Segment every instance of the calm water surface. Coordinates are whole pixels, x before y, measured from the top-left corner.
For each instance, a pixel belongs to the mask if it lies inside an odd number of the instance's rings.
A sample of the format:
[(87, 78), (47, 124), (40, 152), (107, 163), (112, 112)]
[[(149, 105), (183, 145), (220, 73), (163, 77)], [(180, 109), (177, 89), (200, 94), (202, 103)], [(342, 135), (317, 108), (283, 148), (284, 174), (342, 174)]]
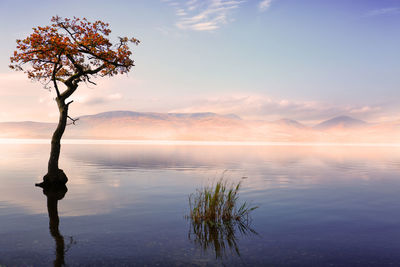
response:
[[(67, 266), (139, 266), (143, 265), (178, 266), (248, 265), (273, 266), (400, 266), (400, 147), (306, 146), (214, 146), (113, 144), (63, 144), (60, 164), (69, 178), (68, 190), (63, 199), (53, 202), (58, 209), (59, 223), (58, 232), (49, 226), (48, 201), (40, 188), (34, 187), (34, 182), (40, 182), (46, 172), (49, 144), (0, 144), (0, 266), (52, 266), (64, 261)], [(230, 240), (214, 240), (211, 235), (205, 240), (191, 232), (191, 223), (184, 218), (188, 213), (188, 195), (222, 176), (233, 182), (243, 181), (240, 198), (260, 207), (253, 212), (251, 227), (256, 233), (250, 231), (230, 233)], [(54, 209), (50, 219), (50, 226), (54, 225)], [(237, 246), (228, 246), (234, 242)]]

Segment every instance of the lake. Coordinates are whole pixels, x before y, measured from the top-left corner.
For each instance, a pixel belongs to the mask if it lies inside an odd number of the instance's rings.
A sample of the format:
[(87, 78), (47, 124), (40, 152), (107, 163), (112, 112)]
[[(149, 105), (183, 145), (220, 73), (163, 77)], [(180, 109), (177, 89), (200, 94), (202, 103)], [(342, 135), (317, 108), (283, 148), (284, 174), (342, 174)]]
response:
[[(400, 146), (356, 146), (265, 144), (224, 144), (178, 143), (120, 142), (110, 143), (94, 142), (90, 144), (71, 142), (62, 146), (60, 165), (68, 177), (68, 191), (53, 202), (34, 184), (41, 181), (46, 171), (50, 145), (28, 141), (11, 144), (4, 142), (0, 145), (0, 266), (56, 266), (63, 262), (69, 266), (215, 266), (396, 266), (400, 265)], [(231, 228), (228, 233), (215, 230), (199, 234), (194, 232), (190, 221), (185, 216), (189, 214), (188, 196), (203, 186), (210, 185), (223, 176), (229, 182), (243, 181), (239, 199), (260, 207), (252, 212), (250, 229)], [(54, 210), (58, 212), (59, 225), (55, 223)]]

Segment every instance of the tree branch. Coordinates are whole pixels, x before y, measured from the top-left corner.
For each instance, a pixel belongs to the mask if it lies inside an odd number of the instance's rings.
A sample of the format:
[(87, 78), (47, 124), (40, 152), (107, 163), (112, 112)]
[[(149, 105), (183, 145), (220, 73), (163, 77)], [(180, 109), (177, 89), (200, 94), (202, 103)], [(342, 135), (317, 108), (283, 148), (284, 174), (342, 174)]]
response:
[(54, 87), (56, 91), (57, 97), (60, 97), (60, 92), (58, 87), (56, 78), (56, 74), (60, 68), (58, 68), (58, 64), (60, 63), (61, 57), (61, 53), (58, 54), (58, 59), (57, 63), (54, 64), (54, 66), (52, 74), (52, 80), (54, 84)]
[(86, 77), (86, 81), (94, 85), (97, 85), (95, 82), (91, 81), (88, 75)]
[(68, 54), (66, 54), (66, 57), (69, 59), (76, 69), (78, 69), (78, 72), (83, 72), (83, 66), (82, 66), (76, 62), (72, 55)]
[(68, 115), (67, 118), (68, 118), (73, 122), (66, 125), (71, 125), (71, 124), (75, 125), (75, 122), (79, 120), (79, 118), (74, 119)]
[[(79, 49), (78, 51), (82, 53), (89, 54), (96, 58), (97, 59), (101, 60), (116, 67), (129, 67), (123, 64), (119, 64), (118, 62), (114, 61), (110, 61), (97, 55), (91, 51), (89, 50), (85, 50)], [(133, 67), (133, 64), (132, 65)]]

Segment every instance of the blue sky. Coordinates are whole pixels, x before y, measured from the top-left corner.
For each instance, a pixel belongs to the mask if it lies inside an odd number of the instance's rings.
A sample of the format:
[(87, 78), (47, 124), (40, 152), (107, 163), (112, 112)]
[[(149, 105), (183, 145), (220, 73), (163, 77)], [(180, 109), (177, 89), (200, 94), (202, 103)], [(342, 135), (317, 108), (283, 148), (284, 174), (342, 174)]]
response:
[(141, 111), (178, 112), (208, 111), (222, 113), (233, 113), (250, 118), (275, 119), (286, 117), (312, 123), (322, 119), (344, 114), (372, 121), (400, 119), (400, 13), (400, 0), (331, 0), (204, 0), (95, 1), (36, 1), (0, 0), (0, 19), (2, 35), (0, 62), (0, 121), (21, 120), (54, 121), (58, 113), (51, 93), (44, 90), (40, 84), (27, 82), (22, 74), (17, 74), (8, 69), (9, 58), (15, 46), (15, 39), (24, 37), (30, 33), (32, 27), (49, 24), (50, 16), (57, 15), (64, 17), (86, 17), (91, 20), (98, 19), (109, 22), (114, 37), (125, 35), (137, 37), (143, 42), (137, 47), (133, 47), (136, 66), (128, 76), (97, 80), (98, 87), (80, 87), (70, 112), (75, 115), (89, 114), (110, 110), (124, 109)]

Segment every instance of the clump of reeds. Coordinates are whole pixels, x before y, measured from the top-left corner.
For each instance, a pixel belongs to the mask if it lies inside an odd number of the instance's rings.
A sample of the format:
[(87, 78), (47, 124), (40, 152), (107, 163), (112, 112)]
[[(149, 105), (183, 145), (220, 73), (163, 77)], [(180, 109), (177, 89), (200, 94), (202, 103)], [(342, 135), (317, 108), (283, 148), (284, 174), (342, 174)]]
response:
[(235, 222), (248, 223), (250, 212), (257, 208), (257, 206), (251, 206), (246, 202), (239, 204), (238, 198), (239, 198), (238, 194), (241, 186), (241, 181), (236, 184), (230, 183), (230, 184), (222, 178), (213, 186), (207, 186), (197, 191), (189, 196), (190, 216), (189, 216), (193, 223), (197, 224), (202, 223), (207, 223), (213, 225), (218, 225)]

